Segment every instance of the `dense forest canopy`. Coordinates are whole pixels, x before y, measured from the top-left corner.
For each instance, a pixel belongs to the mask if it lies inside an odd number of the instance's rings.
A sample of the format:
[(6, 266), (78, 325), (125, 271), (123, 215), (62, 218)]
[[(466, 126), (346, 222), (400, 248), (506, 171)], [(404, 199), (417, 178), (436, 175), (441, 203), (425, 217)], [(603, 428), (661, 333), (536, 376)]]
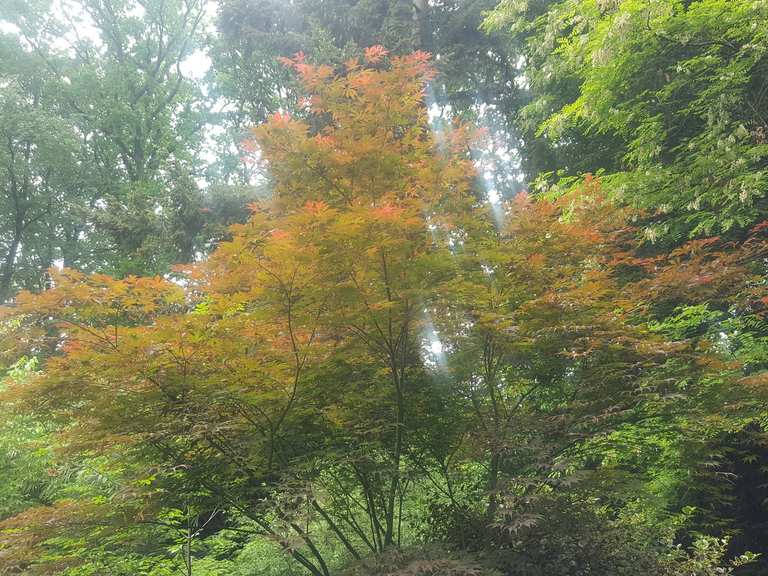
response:
[(0, 575), (290, 576), (548, 576), (745, 575), (768, 574), (768, 1), (754, 0), (10, 0), (0, 5), (0, 452)]

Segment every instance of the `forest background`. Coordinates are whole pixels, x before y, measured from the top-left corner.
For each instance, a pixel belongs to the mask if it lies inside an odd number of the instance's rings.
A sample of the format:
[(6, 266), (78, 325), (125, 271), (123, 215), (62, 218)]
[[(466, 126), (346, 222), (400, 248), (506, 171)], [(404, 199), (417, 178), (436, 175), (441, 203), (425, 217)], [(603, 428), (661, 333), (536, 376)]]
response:
[(0, 574), (329, 576), (337, 574), (532, 575), (765, 574), (768, 492), (765, 395), (768, 382), (768, 1), (735, 0), (6, 0), (0, 8), (0, 285), (3, 370), (0, 440)]

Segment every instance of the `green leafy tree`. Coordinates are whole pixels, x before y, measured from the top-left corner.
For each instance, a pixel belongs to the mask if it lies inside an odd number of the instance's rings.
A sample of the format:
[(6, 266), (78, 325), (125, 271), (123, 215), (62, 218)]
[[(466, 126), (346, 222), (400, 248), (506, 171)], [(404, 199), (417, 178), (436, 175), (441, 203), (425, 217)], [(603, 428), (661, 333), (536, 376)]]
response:
[(24, 52), (34, 53), (36, 69), (56, 83), (55, 114), (76, 131), (78, 178), (67, 192), (66, 201), (78, 208), (79, 226), (67, 236), (68, 243), (81, 245), (77, 255), (64, 254), (65, 265), (94, 270), (108, 270), (119, 274), (166, 271), (171, 263), (190, 260), (205, 247), (205, 203), (198, 182), (203, 176), (200, 154), (210, 106), (202, 89), (184, 71), (189, 58), (201, 50), (206, 3), (197, 1), (151, 2), (96, 0), (63, 4), (62, 9), (54, 12), (48, 2), (7, 6), (1, 15), (20, 29), (16, 37)]
[(1, 64), (0, 113), (2, 120), (2, 147), (0, 151), (0, 184), (2, 191), (0, 247), (2, 251), (0, 267), (0, 300), (4, 301), (15, 293), (17, 287), (42, 290), (47, 284), (46, 270), (58, 259), (65, 258), (70, 262), (76, 259), (77, 247), (60, 240), (74, 235), (87, 197), (77, 188), (82, 183), (79, 167), (79, 135), (73, 122), (62, 116), (59, 93), (63, 88), (62, 83), (45, 68), (39, 58), (18, 46), (14, 35), (0, 35)]
[(766, 189), (766, 52), (768, 45), (763, 28), (752, 23), (764, 20), (766, 7), (761, 1), (727, 1), (719, 0), (642, 2), (629, 0), (601, 2), (571, 0), (559, 2), (501, 2), (485, 23), (489, 29), (510, 29), (513, 38), (526, 42), (527, 74), (534, 100), (521, 111), (522, 122), (530, 136), (546, 143), (553, 157), (545, 169), (554, 172), (553, 179), (589, 172), (605, 171), (604, 182), (626, 201), (647, 210), (645, 235), (651, 240), (679, 242), (688, 237), (744, 230), (764, 217)]

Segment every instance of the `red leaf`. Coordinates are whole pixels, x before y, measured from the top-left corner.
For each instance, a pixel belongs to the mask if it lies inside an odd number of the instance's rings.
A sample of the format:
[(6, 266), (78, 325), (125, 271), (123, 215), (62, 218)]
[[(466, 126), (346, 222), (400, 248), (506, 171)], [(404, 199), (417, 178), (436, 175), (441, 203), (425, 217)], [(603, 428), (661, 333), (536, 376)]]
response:
[(383, 46), (379, 45), (375, 45), (365, 49), (365, 60), (369, 63), (374, 64), (379, 62), (389, 53)]

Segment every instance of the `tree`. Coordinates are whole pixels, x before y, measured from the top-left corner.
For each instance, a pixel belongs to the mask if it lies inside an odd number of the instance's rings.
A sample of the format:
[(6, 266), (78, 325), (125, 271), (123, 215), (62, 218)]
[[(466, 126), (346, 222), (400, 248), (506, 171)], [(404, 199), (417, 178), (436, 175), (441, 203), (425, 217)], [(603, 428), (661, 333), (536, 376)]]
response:
[(0, 100), (3, 145), (0, 151), (0, 184), (2, 188), (2, 222), (0, 278), (0, 300), (5, 301), (19, 285), (31, 289), (44, 289), (47, 281), (45, 271), (68, 251), (66, 246), (60, 246), (56, 236), (71, 231), (78, 217), (77, 206), (84, 201), (76, 190), (79, 178), (76, 166), (78, 161), (78, 134), (75, 126), (60, 115), (59, 91), (63, 85), (42, 67), (39, 58), (22, 50), (8, 34), (0, 37), (2, 57)]
[[(57, 12), (47, 3), (7, 6), (1, 15), (18, 27), (17, 50), (34, 64), (34, 73), (43, 76), (55, 90), (45, 105), (47, 110), (74, 133), (75, 157), (68, 165), (75, 172), (62, 199), (77, 212), (72, 228), (55, 232), (65, 243), (53, 258), (63, 260), (66, 266), (124, 274), (166, 272), (171, 264), (192, 259), (206, 247), (204, 201), (198, 182), (204, 175), (199, 157), (210, 106), (203, 92), (183, 70), (188, 58), (201, 49), (205, 3), (197, 1), (149, 2), (98, 0), (67, 3)], [(61, 130), (44, 128), (40, 133), (55, 134)]]
[[(250, 518), (314, 575), (330, 572), (322, 550), (299, 520), (300, 503), (281, 495), (282, 483), (322, 486), (321, 469), (296, 465), (298, 459), (328, 467), (365, 501), (354, 514), (326, 511), (318, 494), (307, 492), (306, 502), (313, 514), (354, 557), (360, 541), (377, 552), (398, 543), (407, 484), (406, 459), (410, 444), (408, 434), (425, 379), (421, 352), (422, 295), (441, 273), (436, 261), (447, 248), (431, 238), (449, 229), (451, 218), (471, 201), (471, 162), (466, 153), (467, 130), (458, 128), (449, 146), (438, 147), (429, 130), (423, 100), (424, 81), (432, 74), (425, 53), (389, 59), (383, 47), (371, 47), (364, 62), (350, 61), (340, 77), (327, 67), (312, 67), (299, 58), (291, 62), (311, 95), (309, 105), (324, 127), (314, 134), (307, 123), (278, 114), (255, 133), (274, 179), (275, 200), (260, 205), (247, 224), (234, 228), (234, 239), (221, 245), (209, 261), (190, 270), (189, 295), (199, 304), (190, 312), (181, 288), (164, 280), (87, 276), (71, 271), (55, 276), (54, 288), (37, 297), (19, 296), (19, 306), (33, 315), (54, 313), (59, 330), (53, 335), (44, 329), (37, 345), (65, 351), (51, 358), (39, 383), (53, 414), (76, 426), (91, 447), (103, 450), (115, 444), (141, 445), (169, 468), (182, 467), (224, 501)], [(369, 413), (363, 414), (343, 397), (312, 385), (331, 376), (348, 355), (356, 359), (357, 399), (369, 395)], [(82, 420), (84, 402), (94, 408), (94, 419)], [(302, 547), (298, 548), (279, 534), (292, 531)], [(369, 518), (370, 534), (359, 525), (362, 512)], [(126, 361), (135, 366), (137, 378), (126, 373)]]
[[(541, 569), (626, 574), (718, 570), (727, 535), (696, 543), (689, 554), (675, 544), (692, 515), (676, 494), (707, 470), (712, 444), (731, 433), (748, 431), (762, 421), (766, 378), (765, 341), (743, 327), (763, 324), (766, 300), (763, 277), (768, 225), (758, 224), (735, 240), (716, 237), (691, 240), (671, 250), (649, 250), (637, 233), (646, 213), (617, 202), (603, 178), (589, 175), (561, 194), (530, 196), (488, 205), (477, 188), (472, 149), (482, 144), (483, 132), (455, 121), (436, 132), (428, 114), (427, 83), (435, 73), (425, 52), (394, 56), (378, 44), (336, 66), (310, 64), (302, 53), (281, 60), (302, 86), (297, 115), (279, 111), (254, 130), (253, 155), (269, 175), (272, 194), (251, 206), (251, 215), (204, 261), (176, 267), (174, 277), (114, 277), (65, 269), (53, 274), (49, 291), (20, 294), (3, 315), (5, 355), (36, 354), (41, 370), (9, 385), (2, 400), (66, 431), (60, 442), (72, 455), (112, 473), (115, 485), (60, 494), (1, 523), (0, 562), (29, 571), (55, 571), (87, 557), (92, 571), (119, 555), (157, 558), (169, 562), (168, 549), (181, 553), (186, 574), (207, 549), (201, 525), (220, 532), (235, 528), (275, 547), (313, 576), (328, 576), (348, 567), (370, 573), (389, 563), (407, 570), (510, 570), (511, 565), (536, 575)], [(436, 541), (467, 557), (457, 562), (450, 554), (411, 548)]]
[(560, 2), (501, 2), (486, 22), (488, 29), (511, 29), (515, 42), (527, 42), (526, 58), (533, 99), (520, 113), (530, 137), (546, 142), (556, 160), (541, 169), (552, 171), (550, 180), (605, 170), (603, 181), (629, 202), (645, 209), (647, 239), (678, 243), (689, 237), (733, 232), (742, 233), (765, 216), (765, 155), (766, 39), (763, 31), (750, 25), (766, 16), (763, 2), (718, 0), (645, 2), (586, 2), (568, 0)]
[(430, 84), (428, 104), (433, 115), (439, 112), (440, 116), (432, 121), (450, 124), (455, 117), (487, 128), (492, 136), (474, 153), (496, 169), (490, 171), (494, 191), (502, 195), (512, 195), (522, 187), (519, 168), (520, 142), (513, 120), (525, 98), (518, 63), (518, 51), (510, 46), (503, 35), (488, 35), (479, 30), (485, 12), (496, 4), (489, 0), (429, 2), (406, 0), (350, 0), (283, 2), (271, 0), (235, 0), (221, 3), (218, 20), (219, 37), (212, 50), (214, 68), (221, 93), (233, 106), (228, 118), (232, 132), (242, 134), (249, 123), (260, 122), (276, 111), (302, 112), (297, 102), (302, 91), (275, 59), (303, 52), (308, 62), (342, 67), (346, 59), (363, 56), (364, 48), (372, 44), (385, 45), (393, 54), (402, 55), (418, 50), (431, 52), (438, 73)]
[[(508, 31), (514, 43), (526, 43), (527, 72), (534, 100), (522, 110), (521, 121), (528, 133), (527, 142), (536, 141), (550, 155), (536, 189), (556, 196), (579, 182), (584, 172), (600, 173), (604, 191), (620, 203), (640, 208), (638, 217), (646, 243), (640, 250), (646, 255), (687, 254), (676, 249), (692, 238), (706, 238), (718, 233), (736, 244), (713, 240), (722, 253), (741, 258), (759, 274), (761, 253), (741, 252), (735, 247), (750, 241), (753, 226), (765, 219), (765, 163), (764, 128), (766, 44), (763, 32), (750, 23), (765, 17), (765, 6), (758, 2), (723, 2), (705, 0), (693, 2), (501, 2), (486, 23), (488, 27)], [(736, 300), (701, 288), (710, 285), (705, 274), (688, 286), (677, 285), (676, 296), (654, 310), (654, 327), (672, 338), (691, 338), (700, 344), (727, 350), (726, 355), (745, 361), (742, 376), (765, 367), (764, 340), (767, 334), (757, 299)], [(760, 475), (762, 425), (749, 420), (709, 437), (710, 462), (719, 462), (721, 476), (739, 467), (742, 479)], [(714, 513), (701, 523), (711, 530), (753, 531), (750, 524), (763, 522), (765, 511), (753, 507), (753, 516), (740, 515), (742, 526), (736, 527), (737, 507), (722, 506), (719, 520)], [(736, 488), (711, 478), (707, 483), (709, 504), (668, 495), (677, 507), (692, 503), (710, 509), (715, 501), (726, 501)], [(735, 465), (729, 455), (742, 451), (745, 442), (752, 445), (751, 467)], [(748, 294), (754, 285), (740, 276), (729, 279), (734, 290)], [(686, 278), (686, 271), (669, 269), (666, 278)], [(707, 471), (696, 471), (696, 477), (711, 476)]]

